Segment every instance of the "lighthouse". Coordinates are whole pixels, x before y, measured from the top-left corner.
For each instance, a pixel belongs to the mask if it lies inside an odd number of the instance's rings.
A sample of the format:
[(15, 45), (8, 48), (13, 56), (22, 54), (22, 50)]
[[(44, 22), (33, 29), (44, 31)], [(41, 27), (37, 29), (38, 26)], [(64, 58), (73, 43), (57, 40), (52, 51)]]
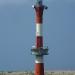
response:
[(32, 53), (35, 57), (35, 64), (34, 71), (34, 75), (44, 75), (44, 55), (48, 55), (48, 47), (44, 48), (43, 43), (44, 45), (43, 38), (43, 14), (44, 10), (48, 8), (47, 6), (43, 5), (43, 0), (36, 0), (36, 4), (31, 6), (34, 8), (35, 12), (36, 15), (35, 15), (36, 29), (36, 38), (35, 36), (36, 39), (34, 48), (33, 46), (31, 50)]

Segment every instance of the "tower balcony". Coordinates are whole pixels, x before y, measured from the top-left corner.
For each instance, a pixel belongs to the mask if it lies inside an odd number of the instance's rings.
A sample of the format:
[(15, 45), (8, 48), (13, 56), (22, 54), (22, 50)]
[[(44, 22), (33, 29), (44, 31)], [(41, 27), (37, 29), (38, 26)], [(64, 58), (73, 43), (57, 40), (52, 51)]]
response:
[(31, 54), (34, 55), (48, 55), (48, 47), (44, 48), (35, 48), (35, 47), (31, 49)]

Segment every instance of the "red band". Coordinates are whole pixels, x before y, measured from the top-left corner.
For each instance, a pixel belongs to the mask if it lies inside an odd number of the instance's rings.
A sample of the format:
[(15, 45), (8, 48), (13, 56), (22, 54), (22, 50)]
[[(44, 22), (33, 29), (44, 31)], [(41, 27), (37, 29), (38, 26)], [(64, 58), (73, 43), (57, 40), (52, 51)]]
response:
[(35, 64), (35, 75), (44, 75), (44, 64), (42, 63), (37, 63), (39, 64)]
[(36, 12), (36, 23), (42, 23), (43, 11), (43, 7), (37, 7), (35, 8)]
[(38, 48), (43, 47), (43, 37), (41, 36), (37, 36), (36, 39), (36, 47)]

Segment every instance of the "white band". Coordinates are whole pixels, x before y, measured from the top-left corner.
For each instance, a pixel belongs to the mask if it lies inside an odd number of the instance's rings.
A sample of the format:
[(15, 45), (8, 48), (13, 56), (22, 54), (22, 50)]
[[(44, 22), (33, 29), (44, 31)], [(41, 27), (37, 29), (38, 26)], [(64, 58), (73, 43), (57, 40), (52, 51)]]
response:
[(35, 63), (43, 63), (43, 57), (41, 56), (39, 57), (38, 55), (35, 60)]
[(42, 36), (42, 32), (43, 28), (42, 29), (42, 24), (36, 24), (36, 36)]

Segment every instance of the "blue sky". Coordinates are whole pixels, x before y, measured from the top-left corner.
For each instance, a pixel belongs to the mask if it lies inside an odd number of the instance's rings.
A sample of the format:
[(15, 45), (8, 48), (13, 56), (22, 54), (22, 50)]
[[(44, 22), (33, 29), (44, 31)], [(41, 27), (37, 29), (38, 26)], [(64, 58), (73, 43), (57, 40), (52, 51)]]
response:
[[(35, 43), (35, 17), (34, 15), (35, 13), (32, 7), (31, 8), (32, 4), (35, 4), (35, 1), (31, 0), (0, 0), (0, 71), (10, 71), (8, 70), (17, 71), (34, 70), (34, 62), (35, 58), (32, 54), (31, 56), (31, 51), (30, 51), (32, 47)], [(47, 56), (45, 56), (44, 60), (45, 66), (45, 70), (75, 70), (75, 0), (44, 0), (44, 4), (48, 6), (48, 10), (46, 11), (44, 11), (44, 21), (43, 26), (44, 46), (48, 46), (49, 48), (49, 55)]]

